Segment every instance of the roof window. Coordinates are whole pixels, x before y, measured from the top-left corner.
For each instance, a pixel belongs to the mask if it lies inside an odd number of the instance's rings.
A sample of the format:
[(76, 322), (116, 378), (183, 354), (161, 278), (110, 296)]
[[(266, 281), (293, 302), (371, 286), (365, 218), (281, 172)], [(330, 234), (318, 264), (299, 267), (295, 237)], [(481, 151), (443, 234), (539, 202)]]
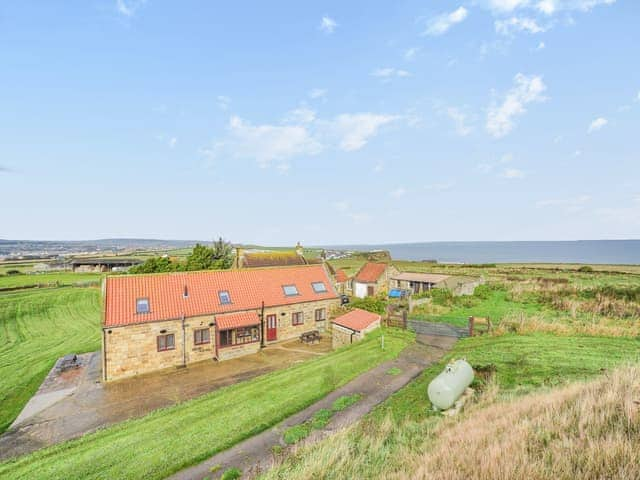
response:
[(231, 304), (231, 300), (230, 295), (228, 291), (224, 290), (225, 291), (219, 291), (218, 294), (220, 302), (220, 304), (224, 305)]
[(294, 296), (299, 295), (298, 288), (294, 285), (285, 285), (282, 287), (285, 295), (288, 296)]
[(138, 298), (136, 301), (136, 313), (139, 314), (149, 313), (150, 311), (149, 299), (147, 298)]
[(322, 282), (312, 282), (312, 287), (315, 293), (323, 293), (327, 292), (327, 290), (326, 285)]

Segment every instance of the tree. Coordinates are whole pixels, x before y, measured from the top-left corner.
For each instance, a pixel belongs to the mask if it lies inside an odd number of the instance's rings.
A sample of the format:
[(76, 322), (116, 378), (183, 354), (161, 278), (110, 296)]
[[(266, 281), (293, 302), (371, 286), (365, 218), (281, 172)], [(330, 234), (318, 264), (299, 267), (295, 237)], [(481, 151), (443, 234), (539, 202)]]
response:
[(230, 242), (225, 241), (221, 236), (219, 239), (213, 243), (213, 256), (214, 260), (218, 262), (218, 268), (225, 269), (231, 268), (233, 264), (234, 259), (233, 252), (233, 248)]
[(143, 263), (130, 268), (128, 272), (133, 274), (152, 273), (158, 273), (178, 271), (182, 269), (182, 265), (173, 261), (167, 257), (153, 257), (148, 259)]
[(187, 258), (186, 269), (190, 271), (198, 270), (219, 269), (229, 269), (233, 264), (233, 249), (230, 243), (225, 241), (221, 237), (213, 243), (212, 247), (208, 247), (200, 244), (196, 244), (191, 253)]

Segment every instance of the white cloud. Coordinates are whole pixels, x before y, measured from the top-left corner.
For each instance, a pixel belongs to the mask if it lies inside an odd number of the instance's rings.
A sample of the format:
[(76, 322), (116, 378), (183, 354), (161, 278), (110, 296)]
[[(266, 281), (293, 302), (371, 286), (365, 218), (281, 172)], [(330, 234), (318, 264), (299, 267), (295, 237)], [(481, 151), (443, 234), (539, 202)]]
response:
[(446, 112), (447, 116), (453, 121), (455, 125), (456, 133), (461, 136), (467, 136), (473, 131), (473, 127), (468, 124), (468, 115), (464, 113), (458, 109), (454, 107), (447, 107)]
[(319, 26), (320, 30), (328, 34), (332, 34), (334, 32), (338, 25), (336, 21), (328, 15), (324, 15), (322, 18)]
[(304, 105), (301, 106), (288, 112), (285, 116), (284, 121), (286, 123), (300, 123), (305, 124), (310, 123), (314, 121), (316, 117), (316, 112)]
[(398, 187), (390, 192), (389, 195), (394, 198), (400, 198), (404, 196), (407, 193), (405, 188), (403, 187)]
[(324, 99), (328, 93), (326, 89), (317, 88), (313, 88), (308, 94), (311, 99)]
[(500, 13), (505, 13), (511, 12), (517, 9), (525, 6), (529, 4), (529, 0), (489, 0), (489, 8), (495, 12)]
[(231, 98), (227, 96), (222, 95), (218, 95), (220, 96), (217, 96), (217, 101), (218, 107), (222, 110), (227, 111), (231, 103)]
[(640, 102), (640, 91), (638, 91), (635, 101)]
[(601, 129), (608, 124), (608, 120), (602, 117), (598, 117), (591, 122), (588, 128), (588, 133), (591, 133), (597, 131)]
[(354, 223), (358, 225), (370, 222), (372, 218), (373, 217), (369, 214), (365, 213), (349, 213), (347, 217), (351, 218)]
[(540, 102), (546, 99), (543, 95), (546, 88), (541, 76), (527, 76), (519, 72), (514, 78), (514, 85), (507, 93), (502, 103), (499, 105), (494, 104), (490, 106), (487, 117), (486, 128), (489, 134), (497, 138), (505, 137), (515, 127), (514, 117), (520, 116), (527, 112), (525, 105), (534, 102)]
[(478, 164), (476, 168), (483, 173), (489, 173), (493, 171), (498, 167), (510, 163), (513, 159), (513, 153), (504, 153), (498, 160), (489, 162), (483, 162)]
[(173, 137), (169, 139), (168, 144), (170, 148), (174, 148), (176, 146), (178, 139), (175, 137)]
[(500, 176), (507, 179), (521, 179), (525, 177), (525, 173), (521, 170), (514, 168), (508, 168), (503, 170)]
[(225, 144), (235, 157), (255, 159), (262, 168), (268, 166), (275, 161), (279, 161), (281, 166), (283, 161), (298, 155), (314, 155), (322, 151), (322, 146), (313, 138), (305, 127), (300, 125), (289, 125), (283, 126), (266, 124), (254, 126), (238, 117), (232, 116), (229, 123), (229, 139)]
[(379, 68), (371, 72), (371, 76), (385, 79), (389, 79), (393, 77), (407, 77), (411, 75), (408, 71), (394, 68), (390, 67), (386, 67), (384, 68)]
[(451, 181), (448, 182), (436, 183), (428, 185), (425, 186), (425, 190), (434, 191), (438, 192), (447, 191), (451, 189), (455, 186), (455, 182)]
[(345, 212), (349, 210), (350, 206), (349, 202), (342, 200), (343, 201), (338, 201), (333, 203), (334, 208), (338, 211), (341, 212)]
[(339, 148), (345, 151), (353, 151), (358, 150), (364, 146), (370, 138), (374, 136), (382, 126), (393, 122), (399, 119), (400, 116), (368, 113), (359, 113), (357, 114), (343, 114), (339, 115), (333, 120), (327, 124), (330, 131), (339, 137)]
[(413, 47), (406, 49), (403, 55), (404, 59), (408, 61), (412, 61), (416, 58), (419, 53), (421, 49), (418, 47)]
[(544, 41), (540, 41), (537, 46), (536, 49), (537, 50), (543, 50), (546, 46)]
[(468, 11), (465, 7), (461, 6), (452, 12), (441, 14), (433, 18), (428, 21), (426, 30), (423, 33), (424, 35), (437, 36), (445, 33), (453, 26), (465, 20), (468, 15)]
[(616, 0), (484, 0), (481, 4), (486, 5), (495, 15), (506, 14), (519, 10), (533, 10), (546, 15), (550, 16), (562, 11), (582, 11), (587, 12), (600, 5), (610, 5), (614, 4)]
[(374, 173), (379, 173), (383, 171), (384, 167), (384, 163), (380, 161), (378, 161), (374, 167), (374, 170), (373, 168)]
[(523, 17), (514, 17), (516, 16), (506, 19), (496, 20), (494, 24), (496, 32), (503, 35), (510, 36), (518, 32), (525, 32), (533, 34), (545, 32), (547, 28), (539, 26), (535, 19)]
[(262, 167), (274, 166), (283, 172), (289, 169), (289, 160), (294, 157), (315, 155), (328, 148), (335, 148), (348, 152), (359, 150), (366, 145), (369, 140), (376, 135), (382, 126), (404, 117), (393, 115), (367, 113), (341, 114), (330, 120), (317, 119), (314, 111), (304, 105), (287, 113), (283, 119), (283, 124), (269, 124), (255, 125), (235, 115), (230, 118), (226, 136), (216, 141), (212, 147), (200, 149), (200, 154), (206, 158), (208, 164), (212, 164), (217, 158), (230, 158), (253, 159)]
[(537, 208), (557, 208), (569, 213), (576, 213), (584, 210), (585, 206), (591, 201), (591, 197), (588, 195), (581, 195), (573, 198), (557, 199), (551, 199), (541, 200), (535, 203)]
[(120, 14), (126, 17), (133, 17), (139, 8), (146, 3), (146, 0), (116, 0), (116, 11)]

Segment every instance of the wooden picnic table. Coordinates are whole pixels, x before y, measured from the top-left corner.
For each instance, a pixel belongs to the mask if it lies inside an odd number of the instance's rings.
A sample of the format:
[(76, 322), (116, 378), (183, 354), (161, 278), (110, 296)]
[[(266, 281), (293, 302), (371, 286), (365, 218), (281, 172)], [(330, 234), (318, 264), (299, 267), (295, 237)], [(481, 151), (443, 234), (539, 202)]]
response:
[(316, 341), (320, 341), (321, 337), (320, 333), (318, 330), (315, 330), (311, 331), (305, 332), (300, 335), (300, 341), (304, 343), (315, 343)]

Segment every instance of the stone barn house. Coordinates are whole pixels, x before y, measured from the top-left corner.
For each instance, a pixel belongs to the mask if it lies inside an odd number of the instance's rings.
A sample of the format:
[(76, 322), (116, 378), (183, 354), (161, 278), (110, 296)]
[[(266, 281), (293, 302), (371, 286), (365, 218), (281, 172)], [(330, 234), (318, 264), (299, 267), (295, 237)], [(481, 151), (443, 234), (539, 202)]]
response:
[(337, 348), (341, 346), (350, 344), (363, 339), (365, 334), (380, 327), (381, 321), (381, 315), (356, 308), (336, 318), (332, 322), (332, 342), (333, 348)]
[(389, 280), (391, 276), (398, 273), (398, 270), (392, 265), (385, 263), (379, 263), (369, 262), (364, 264), (352, 280), (352, 287), (353, 295), (359, 298), (364, 298), (368, 296), (374, 296), (379, 293), (387, 291)]
[(103, 381), (111, 381), (170, 367), (178, 367), (205, 360), (223, 360), (258, 352), (263, 345), (294, 338), (310, 330), (326, 330), (330, 308), (340, 304), (329, 274), (322, 264), (290, 267), (121, 276), (108, 276), (103, 283), (104, 308), (102, 333)]

